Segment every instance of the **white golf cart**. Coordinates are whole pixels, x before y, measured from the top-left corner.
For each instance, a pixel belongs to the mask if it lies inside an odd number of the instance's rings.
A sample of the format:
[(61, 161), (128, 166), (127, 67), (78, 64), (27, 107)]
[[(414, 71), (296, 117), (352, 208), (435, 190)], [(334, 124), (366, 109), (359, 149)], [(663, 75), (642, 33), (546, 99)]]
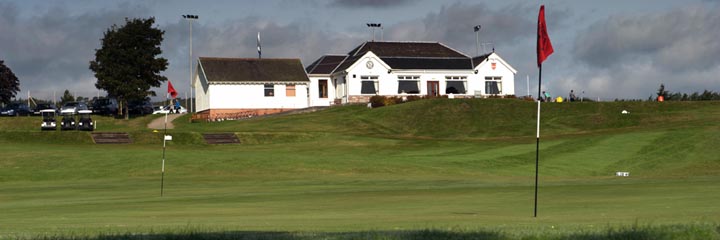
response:
[(55, 109), (44, 109), (39, 111), (43, 119), (42, 122), (41, 126), (41, 130), (56, 130), (57, 125), (56, 124), (56, 113)]
[(76, 130), (77, 126), (76, 125), (75, 114), (75, 110), (73, 109), (67, 109), (61, 111), (62, 118), (61, 125), (61, 130)]
[(93, 112), (90, 110), (80, 110), (78, 111), (79, 117), (77, 129), (79, 130), (88, 131), (93, 131), (94, 129), (94, 124), (90, 115)]

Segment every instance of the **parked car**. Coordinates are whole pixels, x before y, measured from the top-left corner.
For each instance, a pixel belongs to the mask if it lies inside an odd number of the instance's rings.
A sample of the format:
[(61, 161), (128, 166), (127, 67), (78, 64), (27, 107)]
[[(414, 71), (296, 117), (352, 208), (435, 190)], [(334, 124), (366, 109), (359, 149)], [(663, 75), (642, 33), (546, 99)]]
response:
[(14, 102), (16, 103), (11, 103), (9, 104), (4, 108), (0, 111), (0, 115), (7, 116), (28, 116), (32, 113), (28, 105), (24, 103)]
[(77, 126), (76, 127), (75, 112), (71, 109), (67, 109), (60, 112), (63, 117), (61, 123), (61, 130), (76, 130)]
[(88, 107), (86, 103), (84, 102), (66, 102), (61, 108), (61, 113), (69, 111), (73, 112), (74, 114), (78, 113), (79, 110), (88, 110)]
[(37, 104), (33, 111), (33, 114), (37, 115), (41, 115), (41, 111), (44, 110), (49, 109), (53, 110), (57, 113), (59, 112), (57, 108), (54, 104), (48, 103), (40, 103), (38, 104)]
[(102, 98), (95, 100), (92, 104), (91, 109), (93, 113), (97, 114), (106, 115), (114, 115), (118, 113), (118, 104), (116, 99), (114, 98)]
[(89, 131), (93, 131), (94, 129), (94, 124), (92, 119), (90, 115), (91, 115), (92, 111), (88, 110), (80, 110), (79, 112), (78, 110), (79, 116), (77, 127), (78, 130)]
[[(171, 113), (169, 114), (176, 113), (177, 113), (175, 108), (173, 107), (175, 106), (169, 105), (171, 106), (157, 107), (156, 107), (152, 114), (164, 114)], [(184, 114), (187, 113), (187, 109), (182, 106), (180, 106), (179, 112), (180, 114)]]
[(42, 122), (41, 126), (41, 130), (56, 130), (57, 125), (56, 124), (56, 120), (55, 118), (57, 113), (56, 110), (52, 109), (43, 109), (45, 110), (40, 110), (40, 114), (41, 114), (43, 119)]
[(137, 114), (141, 115), (150, 114), (153, 112), (153, 107), (152, 103), (148, 100), (143, 100), (145, 101), (130, 101), (128, 104), (128, 110), (130, 114)]

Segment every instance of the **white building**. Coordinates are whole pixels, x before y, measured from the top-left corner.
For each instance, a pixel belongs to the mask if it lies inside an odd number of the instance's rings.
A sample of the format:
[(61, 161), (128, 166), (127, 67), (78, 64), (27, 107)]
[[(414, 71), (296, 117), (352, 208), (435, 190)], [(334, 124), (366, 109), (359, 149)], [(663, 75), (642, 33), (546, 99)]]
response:
[(325, 106), (336, 103), (368, 102), (371, 96), (377, 95), (390, 96), (428, 95), (432, 96), (449, 95), (456, 97), (470, 97), (505, 96), (514, 95), (514, 77), (517, 71), (494, 52), (473, 58), (437, 42), (365, 42), (345, 55), (328, 55), (321, 57), (306, 68), (310, 81), (310, 106)]
[(216, 58), (200, 57), (194, 81), (196, 112), (207, 118), (223, 118), (228, 115), (237, 114), (260, 115), (316, 106), (327, 106), (336, 104), (368, 102), (370, 97), (375, 95), (390, 96), (431, 96), (450, 95), (456, 98), (500, 96), (515, 95), (514, 78), (516, 71), (495, 52), (472, 58), (438, 42), (366, 42), (344, 55), (324, 55), (304, 69), (299, 59)]
[(195, 101), (197, 112), (210, 118), (221, 118), (235, 114), (245, 114), (260, 115), (280, 112), (295, 109), (310, 107), (308, 87), (310, 81), (299, 59), (215, 58), (200, 57), (198, 61), (198, 66), (193, 82), (195, 90)]

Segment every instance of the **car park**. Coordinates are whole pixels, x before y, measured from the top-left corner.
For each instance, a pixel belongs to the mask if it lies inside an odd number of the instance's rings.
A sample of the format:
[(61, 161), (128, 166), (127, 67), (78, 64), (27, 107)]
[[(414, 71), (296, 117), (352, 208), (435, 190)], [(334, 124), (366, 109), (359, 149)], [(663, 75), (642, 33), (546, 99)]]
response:
[(0, 115), (7, 116), (29, 116), (31, 113), (31, 111), (27, 104), (23, 103), (15, 102), (16, 103), (11, 103), (9, 104), (4, 108), (0, 111)]
[(94, 114), (109, 115), (114, 115), (118, 113), (118, 105), (119, 107), (117, 100), (114, 98), (102, 98), (94, 101), (91, 106), (91, 109)]
[(73, 113), (74, 114), (78, 113), (79, 110), (88, 110), (88, 107), (86, 103), (84, 102), (66, 102), (61, 108), (61, 113), (66, 112), (66, 110), (71, 110)]
[(82, 110), (78, 111), (78, 113), (79, 117), (77, 122), (77, 128), (78, 130), (89, 131), (93, 131), (95, 126), (91, 117), (91, 115), (92, 111), (88, 110)]
[(57, 113), (58, 113), (58, 109), (57, 108), (54, 104), (48, 103), (38, 103), (34, 109), (33, 110), (33, 114), (36, 115), (41, 115), (41, 111), (44, 110), (49, 109), (53, 110)]
[(128, 110), (130, 114), (135, 114), (144, 115), (153, 113), (153, 107), (152, 103), (148, 100), (144, 100), (142, 101), (130, 101), (128, 104)]
[[(171, 105), (167, 106), (161, 107), (156, 107), (154, 111), (153, 110), (153, 114), (164, 114), (171, 113), (169, 114), (176, 113), (177, 113), (176, 109)], [(182, 106), (180, 106), (179, 113), (183, 114), (186, 113), (187, 113), (187, 109)]]
[(57, 114), (56, 110), (52, 109), (45, 109), (39, 111), (42, 116), (42, 119), (41, 130), (56, 130), (57, 127), (56, 122), (56, 114)]
[(76, 130), (77, 126), (76, 127), (75, 112), (73, 109), (67, 109), (62, 111), (61, 112), (62, 117), (61, 126), (61, 130)]

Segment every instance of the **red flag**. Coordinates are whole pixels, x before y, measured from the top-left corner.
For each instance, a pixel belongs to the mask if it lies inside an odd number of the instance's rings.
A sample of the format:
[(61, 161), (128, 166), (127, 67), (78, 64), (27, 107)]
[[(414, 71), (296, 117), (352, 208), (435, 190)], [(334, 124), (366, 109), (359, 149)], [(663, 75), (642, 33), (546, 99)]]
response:
[(176, 90), (175, 90), (170, 81), (168, 81), (168, 94), (169, 94), (173, 97), (171, 98), (176, 98), (177, 94)]
[(538, 19), (537, 38), (537, 59), (538, 67), (540, 67), (545, 59), (554, 52), (551, 42), (548, 35), (545, 21), (544, 6), (545, 5), (541, 5)]

